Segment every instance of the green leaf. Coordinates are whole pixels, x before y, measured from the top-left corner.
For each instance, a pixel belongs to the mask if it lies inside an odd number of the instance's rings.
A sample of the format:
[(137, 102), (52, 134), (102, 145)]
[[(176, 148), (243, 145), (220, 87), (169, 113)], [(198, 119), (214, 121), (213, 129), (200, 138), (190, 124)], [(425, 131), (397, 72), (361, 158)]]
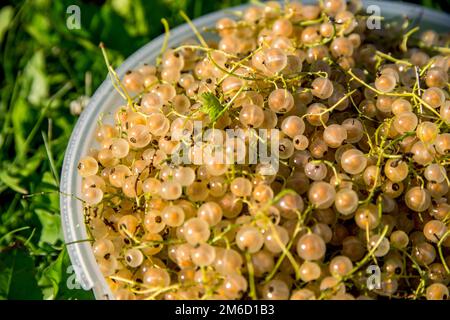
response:
[(14, 14), (14, 10), (12, 6), (6, 6), (0, 10), (0, 45), (3, 41), (3, 38), (10, 25), (11, 22)]
[(22, 177), (27, 177), (29, 176), (36, 171), (39, 166), (44, 158), (43, 152), (37, 151), (33, 156), (29, 157), (25, 163), (22, 163), (23, 166), (20, 167), (19, 172)]
[[(141, 0), (132, 0), (134, 1), (127, 0), (123, 1), (113, 0), (111, 3), (113, 10), (126, 20), (125, 27), (131, 36), (147, 36), (149, 31), (148, 28), (148, 16), (146, 15), (145, 8)], [(157, 5), (156, 0), (152, 5)]]
[[(439, 3), (440, 2), (438, 2), (431, 0), (423, 0), (422, 3), (423, 6), (436, 9), (440, 9), (441, 7)], [(448, 2), (447, 3), (448, 5)]]
[(46, 15), (39, 13), (32, 16), (28, 22), (23, 28), (34, 38), (34, 40), (42, 46), (49, 46), (53, 43), (57, 41), (58, 39), (55, 34), (51, 32), (51, 22)]
[(70, 260), (66, 248), (64, 248), (60, 253), (56, 260), (43, 271), (43, 276), (39, 282), (41, 285), (50, 283), (53, 290), (45, 290), (45, 292), (50, 293), (46, 298), (51, 299), (74, 299), (89, 300), (94, 299), (93, 293), (90, 291), (86, 291), (73, 285), (74, 275)]
[(47, 243), (53, 245), (59, 240), (62, 240), (61, 224), (60, 215), (52, 214), (42, 209), (35, 209), (36, 214), (38, 217), (42, 225), (42, 229), (40, 239), (40, 243)]
[(145, 14), (145, 11), (141, 0), (135, 0), (132, 7), (134, 12), (134, 15), (135, 23), (134, 23), (136, 32), (134, 35), (138, 36), (142, 36), (148, 34), (147, 21)]
[(206, 93), (201, 94), (200, 99), (201, 105), (202, 103), (201, 111), (207, 114), (212, 123), (216, 122), (217, 119), (222, 115), (225, 108), (222, 105), (218, 99), (213, 93), (209, 92), (204, 92)]
[(46, 76), (44, 50), (40, 50), (36, 52), (28, 62), (24, 70), (24, 75), (25, 81), (30, 81), (31, 83), (30, 91), (28, 97), (28, 99), (32, 104), (37, 105), (42, 102), (44, 98), (48, 97), (49, 89), (48, 80)]
[[(51, 172), (47, 171), (42, 175), (42, 190), (50, 192), (55, 190), (55, 184), (56, 182)], [(47, 207), (58, 208), (59, 206), (59, 194), (56, 192), (52, 193), (46, 194), (47, 198)]]
[(0, 181), (2, 182), (7, 186), (15, 191), (23, 194), (27, 194), (29, 192), (28, 191), (19, 185), (20, 179), (15, 177), (10, 176), (6, 170), (2, 170), (1, 172), (0, 170)]
[[(127, 55), (131, 54), (136, 48), (136, 41), (133, 41), (126, 29), (126, 23), (124, 23), (124, 19), (120, 16), (109, 6), (102, 6), (100, 10), (93, 18), (90, 24), (90, 29), (95, 31), (99, 36), (98, 42), (103, 41), (108, 49), (120, 50)], [(90, 64), (93, 62), (89, 59), (86, 62)], [(117, 33), (122, 36), (117, 37)]]
[(11, 300), (29, 300), (42, 299), (42, 294), (37, 284), (35, 276), (35, 269), (33, 260), (24, 249), (15, 249), (0, 253), (0, 297)]
[(130, 11), (132, 4), (131, 0), (112, 0), (111, 2), (111, 6), (113, 9), (113, 10), (117, 12), (120, 16), (125, 17), (130, 14)]
[(28, 135), (25, 128), (29, 127), (30, 122), (29, 111), (30, 106), (26, 102), (23, 98), (19, 98), (13, 106), (11, 114), (14, 132), (14, 140), (15, 144), (16, 154), (24, 154), (26, 146), (25, 145), (26, 138)]
[(59, 255), (57, 259), (44, 270), (42, 278), (39, 281), (39, 285), (44, 286), (51, 286), (52, 290), (44, 291), (45, 299), (52, 299), (57, 296), (59, 290), (59, 286), (62, 280), (63, 274), (63, 263), (66, 253), (65, 248)]

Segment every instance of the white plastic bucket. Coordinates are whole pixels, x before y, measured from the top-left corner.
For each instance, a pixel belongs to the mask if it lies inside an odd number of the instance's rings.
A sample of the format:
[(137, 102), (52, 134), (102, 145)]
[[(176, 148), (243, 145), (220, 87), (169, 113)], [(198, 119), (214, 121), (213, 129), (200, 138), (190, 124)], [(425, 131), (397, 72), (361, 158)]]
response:
[[(62, 222), (65, 242), (73, 244), (67, 245), (68, 252), (79, 282), (84, 289), (92, 289), (97, 299), (115, 299), (98, 267), (89, 242), (76, 242), (88, 239), (81, 202), (67, 194), (79, 195), (81, 188), (81, 178), (77, 172), (77, 165), (81, 157), (95, 144), (94, 133), (99, 117), (103, 115), (103, 121), (112, 121), (111, 115), (123, 102), (119, 94), (115, 91), (109, 78), (107, 78), (96, 91), (87, 107), (81, 115), (72, 133), (66, 152), (61, 175), (60, 200)], [(381, 10), (380, 14), (386, 18), (406, 16), (412, 19), (421, 16), (421, 26), (447, 32), (450, 31), (450, 16), (445, 13), (441, 13), (411, 4), (389, 1), (363, 1), (365, 9), (371, 5), (377, 5)], [(145, 62), (153, 63), (158, 55), (163, 43), (164, 35), (161, 35), (140, 49), (128, 58), (116, 71), (121, 79), (126, 71), (133, 69)], [(201, 30), (205, 27), (213, 27), (218, 19), (230, 15), (226, 12), (235, 11), (240, 11), (250, 6), (246, 4), (206, 15), (193, 21), (197, 28)], [(185, 24), (171, 30), (168, 47), (176, 46), (189, 39), (194, 38), (194, 34), (188, 25)], [(313, 1), (303, 1), (304, 4)]]

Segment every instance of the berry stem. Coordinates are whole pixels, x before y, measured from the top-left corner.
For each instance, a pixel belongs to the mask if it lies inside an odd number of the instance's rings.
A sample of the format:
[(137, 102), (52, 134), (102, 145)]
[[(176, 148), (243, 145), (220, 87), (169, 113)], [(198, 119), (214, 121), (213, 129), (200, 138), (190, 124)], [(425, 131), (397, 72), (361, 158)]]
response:
[(448, 275), (450, 272), (449, 266), (448, 266), (443, 254), (442, 245), (446, 238), (450, 236), (450, 230), (448, 230), (442, 237), (439, 241), (437, 245), (438, 247), (438, 252), (442, 263)]
[(163, 44), (161, 48), (160, 54), (158, 56), (156, 60), (156, 66), (158, 66), (161, 64), (162, 58), (163, 55), (167, 48), (168, 42), (170, 35), (170, 28), (168, 22), (165, 18), (162, 18), (161, 21), (164, 27), (164, 37)]
[(250, 296), (252, 300), (257, 300), (257, 296), (255, 284), (254, 273), (254, 267), (251, 258), (251, 254), (248, 252), (246, 252), (245, 255), (246, 258), (248, 271), (249, 281), (250, 290), (249, 295)]
[(191, 28), (194, 33), (203, 47), (208, 48), (210, 48), (209, 47), (204, 38), (198, 30), (196, 26), (193, 24), (191, 20), (182, 9), (180, 12), (181, 17), (182, 17), (187, 23)]

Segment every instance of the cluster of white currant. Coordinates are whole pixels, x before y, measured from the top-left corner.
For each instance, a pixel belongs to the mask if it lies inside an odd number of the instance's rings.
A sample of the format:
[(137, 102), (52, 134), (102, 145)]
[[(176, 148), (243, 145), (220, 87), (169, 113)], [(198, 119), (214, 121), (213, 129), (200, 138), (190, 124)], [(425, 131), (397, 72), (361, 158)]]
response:
[[(164, 51), (157, 67), (145, 64), (127, 73), (116, 85), (128, 102), (115, 113), (115, 123), (99, 125), (96, 138), (101, 147), (84, 157), (78, 165), (87, 220), (93, 240), (93, 253), (116, 299), (369, 299), (378, 297), (444, 299), (449, 298), (450, 266), (450, 200), (448, 172), (450, 141), (449, 49), (441, 44), (447, 39), (432, 31), (423, 32), (419, 37), (396, 32), (396, 41), (385, 42), (366, 26), (359, 1), (324, 0), (316, 5), (270, 2), (246, 9), (236, 20), (225, 18), (219, 20), (214, 29), (220, 36), (219, 43), (207, 43), (194, 27), (199, 43), (192, 42)], [(189, 154), (205, 152), (191, 143), (194, 121), (201, 121), (204, 128), (214, 129), (210, 139), (227, 134), (226, 130), (260, 128), (280, 131), (279, 151), (280, 165), (276, 175), (263, 175), (259, 164), (226, 164), (217, 162), (210, 154), (203, 154), (204, 164), (171, 165), (171, 155), (180, 143), (189, 144)], [(368, 288), (366, 267), (374, 264), (381, 269), (380, 288)]]

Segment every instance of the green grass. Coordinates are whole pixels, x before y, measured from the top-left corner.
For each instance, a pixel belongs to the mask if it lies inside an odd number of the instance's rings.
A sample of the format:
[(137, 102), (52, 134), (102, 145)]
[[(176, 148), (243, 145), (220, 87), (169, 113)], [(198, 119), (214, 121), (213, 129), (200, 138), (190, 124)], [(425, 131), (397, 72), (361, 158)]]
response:
[[(2, 76), (0, 91), (1, 98), (0, 107), (0, 299), (92, 299), (92, 293), (81, 290), (69, 290), (67, 283), (73, 284), (74, 278), (70, 271), (70, 262), (64, 245), (60, 223), (59, 198), (58, 192), (59, 176), (66, 146), (77, 117), (72, 115), (69, 108), (70, 103), (83, 95), (90, 95), (106, 77), (107, 71), (98, 45), (102, 40), (107, 48), (113, 64), (117, 67), (128, 55), (164, 31), (160, 18), (166, 18), (171, 27), (184, 22), (177, 12), (184, 10), (189, 16), (194, 18), (215, 10), (240, 4), (242, 0), (203, 1), (193, 0), (145, 0), (71, 1), (30, 0), (26, 1), (12, 1), (0, 10), (0, 55)], [(81, 30), (69, 30), (66, 26), (67, 6), (77, 4), (81, 9)], [(426, 0), (425, 4), (436, 7), (436, 2)]]

